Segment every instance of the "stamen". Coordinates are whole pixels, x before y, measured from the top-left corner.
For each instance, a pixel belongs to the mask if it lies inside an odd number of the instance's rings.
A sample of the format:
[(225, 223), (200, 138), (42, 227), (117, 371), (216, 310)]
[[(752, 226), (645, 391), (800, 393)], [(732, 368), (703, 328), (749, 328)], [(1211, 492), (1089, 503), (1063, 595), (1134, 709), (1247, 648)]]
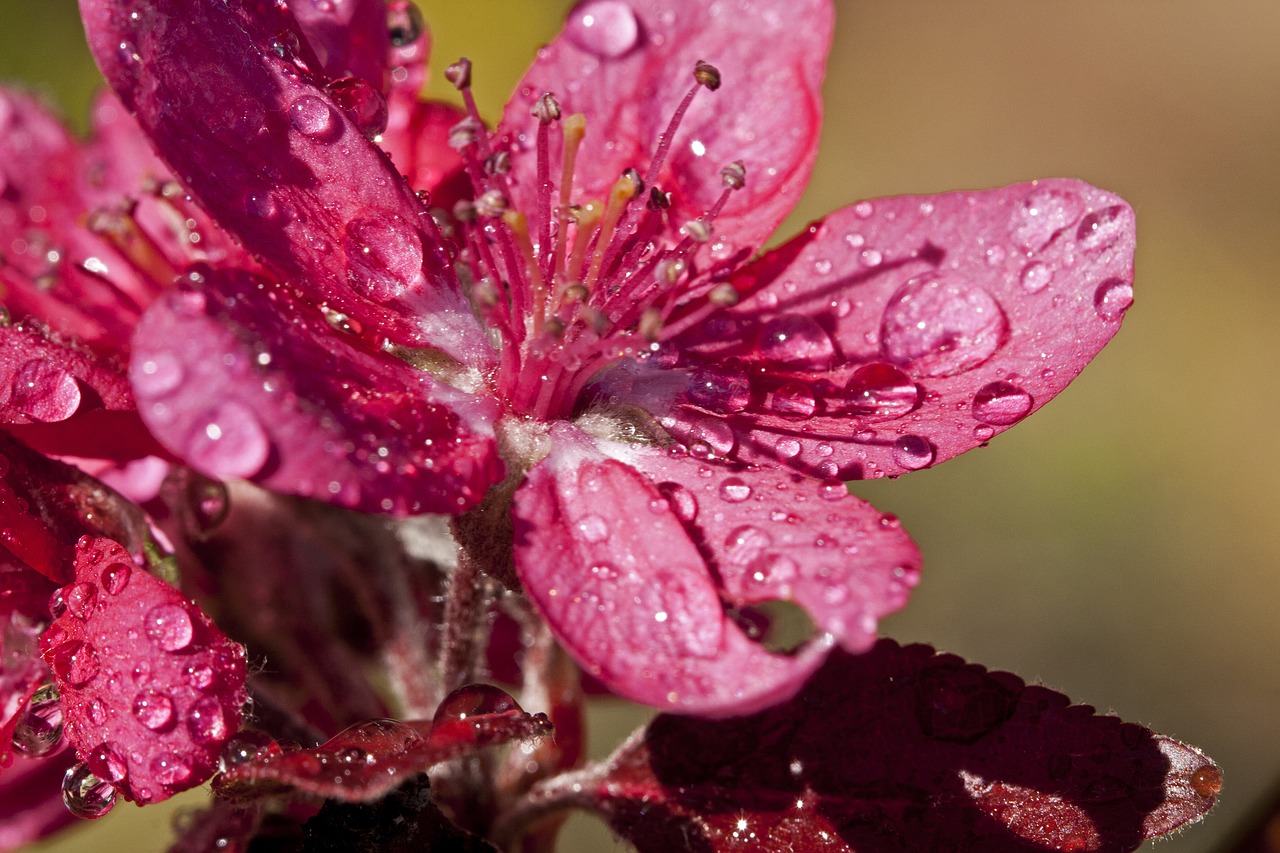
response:
[(447, 81), (460, 91), (470, 88), (472, 64), (470, 60), (464, 57), (446, 67), (444, 75)]
[(585, 261), (586, 252), (595, 228), (602, 216), (602, 210), (599, 203), (593, 201), (575, 209), (577, 229), (572, 253), (570, 257), (566, 274), (568, 279), (581, 281), (582, 268)]
[(511, 231), (522, 256), (530, 277), (533, 335), (535, 339), (541, 335), (546, 317), (546, 303), (545, 282), (535, 256), (534, 248), (529, 236), (526, 217), (521, 212), (508, 210), (503, 216), (503, 221)]
[(596, 241), (590, 272), (584, 282), (589, 289), (593, 289), (597, 284), (606, 251), (610, 246), (615, 228), (628, 203), (644, 188), (636, 169), (627, 169), (611, 189), (599, 235)]
[(642, 312), (638, 325), (638, 332), (649, 343), (657, 342), (663, 326), (663, 319), (660, 312), (655, 308), (649, 307)]
[(90, 231), (105, 239), (116, 247), (130, 262), (135, 268), (148, 274), (153, 280), (163, 282), (172, 281), (179, 273), (145, 229), (141, 228), (134, 217), (134, 207), (131, 205), (122, 212), (99, 209), (90, 214), (86, 224)]
[(705, 87), (710, 91), (715, 91), (721, 86), (721, 76), (719, 70), (714, 66), (700, 59), (695, 66), (694, 77), (698, 84)]
[(557, 242), (553, 255), (551, 270), (558, 278), (563, 272), (562, 263), (568, 239), (568, 227), (571, 208), (571, 195), (576, 159), (585, 134), (586, 121), (585, 114), (575, 113), (566, 118), (562, 125), (564, 147), (560, 188)]
[(474, 205), (476, 213), (480, 216), (488, 218), (499, 218), (508, 210), (508, 201), (502, 193), (494, 188), (485, 192), (476, 200)]
[[(538, 210), (540, 222), (539, 233), (539, 250), (545, 259), (549, 257), (551, 208), (550, 203), (550, 159), (549, 148), (550, 124), (560, 119), (561, 113), (560, 105), (552, 93), (545, 93), (535, 103), (530, 112), (539, 120), (537, 140), (537, 178)], [(549, 265), (547, 271), (551, 272)]]
[(664, 164), (677, 129), (697, 92), (704, 87), (711, 91), (718, 89), (721, 81), (720, 72), (713, 66), (700, 60), (695, 64), (694, 75), (695, 83), (685, 95), (664, 132), (660, 136), (655, 156), (645, 180), (645, 184), (653, 184), (657, 179), (660, 170)]

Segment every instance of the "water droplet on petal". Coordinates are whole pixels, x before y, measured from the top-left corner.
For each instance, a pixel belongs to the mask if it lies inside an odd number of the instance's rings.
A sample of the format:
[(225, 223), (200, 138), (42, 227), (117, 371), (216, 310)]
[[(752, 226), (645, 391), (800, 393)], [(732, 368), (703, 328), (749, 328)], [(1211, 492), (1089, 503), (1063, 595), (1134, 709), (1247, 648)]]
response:
[(96, 651), (92, 645), (75, 640), (66, 642), (54, 649), (51, 664), (53, 672), (62, 680), (74, 687), (82, 687), (94, 679), (100, 670), (100, 666)]
[(893, 460), (903, 468), (910, 470), (917, 470), (925, 468), (933, 464), (936, 453), (932, 445), (922, 437), (914, 435), (904, 435), (895, 440), (892, 450)]
[(726, 562), (738, 566), (745, 566), (758, 558), (773, 542), (772, 538), (766, 530), (750, 525), (743, 525), (736, 528), (727, 535), (724, 544), (726, 549), (725, 556)]
[(226, 742), (219, 756), (219, 770), (223, 772), (257, 758), (281, 753), (281, 749), (277, 743), (266, 734), (251, 730), (243, 730)]
[(91, 723), (96, 726), (100, 726), (104, 724), (107, 718), (106, 708), (100, 700), (95, 698), (91, 700), (87, 705), (86, 714)]
[(1009, 718), (1017, 705), (1016, 697), (1009, 689), (988, 674), (975, 669), (943, 670), (935, 675), (925, 674), (917, 686), (917, 719), (924, 733), (938, 740), (966, 744), (974, 742)]
[(67, 770), (62, 783), (62, 795), (65, 806), (76, 817), (84, 819), (96, 819), (108, 813), (115, 804), (116, 789), (93, 774), (85, 763), (77, 763)]
[(769, 407), (775, 413), (783, 417), (801, 419), (810, 417), (816, 409), (816, 400), (814, 394), (807, 388), (797, 383), (787, 383), (778, 388), (769, 396)]
[(95, 584), (84, 582), (79, 582), (64, 588), (63, 597), (69, 613), (78, 620), (85, 621), (90, 617), (98, 601), (98, 590)]
[(195, 701), (188, 712), (187, 721), (188, 730), (195, 741), (202, 744), (215, 743), (226, 739), (228, 732), (228, 726), (222, 706), (215, 696), (205, 696)]
[(589, 570), (592, 576), (603, 581), (611, 581), (616, 580), (619, 576), (618, 570), (610, 564), (606, 563), (598, 563), (592, 565)]
[(1014, 423), (1026, 416), (1032, 408), (1033, 402), (1032, 396), (1024, 390), (1007, 382), (993, 382), (980, 389), (975, 396), (972, 405), (972, 412), (975, 419), (988, 424), (997, 425), (1006, 425)]
[(1038, 251), (1047, 245), (1058, 232), (1072, 224), (1083, 210), (1083, 203), (1077, 194), (1059, 189), (1040, 187), (1032, 191), (1015, 213), (1014, 224), (1015, 239), (1025, 249)]
[(1007, 320), (998, 303), (986, 290), (964, 282), (935, 277), (911, 279), (892, 296), (884, 312), (881, 325), (881, 347), (886, 359), (916, 374), (928, 377), (952, 376), (974, 368), (992, 357), (1004, 341), (1007, 331)]
[(976, 426), (973, 431), (973, 435), (976, 440), (980, 442), (984, 442), (988, 441), (994, 436), (995, 432), (993, 428), (989, 426)]
[(346, 115), (366, 137), (372, 138), (381, 134), (386, 130), (388, 118), (388, 110), (386, 102), (381, 94), (362, 78), (354, 76), (348, 76), (329, 82), (325, 87), (326, 92)]
[(48, 606), (53, 618), (58, 619), (67, 611), (67, 605), (63, 593), (63, 588), (59, 588), (50, 595)]
[(116, 746), (110, 743), (102, 743), (89, 756), (87, 762), (90, 771), (99, 778), (108, 782), (117, 783), (123, 780), (128, 772), (128, 766), (124, 757)]
[(1110, 248), (1127, 233), (1130, 220), (1132, 216), (1128, 207), (1121, 205), (1115, 205), (1091, 213), (1082, 219), (1076, 235), (1081, 247), (1087, 252), (1094, 254), (1100, 253)]
[(407, 290), (420, 284), (423, 279), (422, 268), (424, 256), (420, 235), (402, 218), (393, 214), (385, 214), (380, 216), (356, 219), (347, 224), (343, 242), (349, 280), (356, 291), (369, 300), (383, 302), (398, 298)]
[(52, 684), (46, 684), (33, 695), (13, 731), (12, 743), (15, 750), (30, 757), (46, 756), (60, 743), (63, 730), (63, 713), (56, 687)]
[(1020, 281), (1023, 289), (1029, 293), (1037, 293), (1043, 290), (1051, 283), (1054, 276), (1053, 268), (1042, 262), (1036, 261), (1026, 265), (1020, 275)]
[(815, 320), (805, 315), (791, 313), (777, 316), (765, 323), (760, 332), (759, 351), (762, 357), (775, 363), (796, 366), (821, 367), (830, 364), (835, 352), (834, 346), (829, 336)]
[(750, 386), (745, 372), (739, 369), (724, 370), (709, 368), (699, 368), (692, 375), (686, 393), (689, 400), (693, 403), (704, 408), (723, 413), (739, 412), (745, 409), (750, 400)]
[(134, 363), (130, 371), (130, 380), (139, 394), (152, 397), (164, 396), (181, 385), (184, 377), (182, 366), (175, 356), (161, 351), (151, 357)]
[(321, 98), (313, 95), (303, 95), (293, 101), (288, 110), (289, 120), (293, 127), (307, 137), (321, 141), (332, 141), (340, 135), (342, 124), (332, 104)]
[(194, 664), (188, 666), (184, 672), (187, 682), (192, 686), (202, 690), (209, 688), (214, 683), (214, 670), (208, 664)]
[(722, 482), (719, 489), (719, 495), (724, 500), (733, 503), (739, 503), (748, 499), (752, 492), (751, 487), (738, 477), (729, 477)]
[(154, 731), (159, 731), (167, 728), (174, 722), (175, 712), (173, 702), (165, 692), (154, 689), (149, 689), (136, 694), (132, 706), (132, 715), (145, 727)]
[(68, 371), (44, 359), (32, 359), (23, 364), (15, 373), (12, 380), (9, 405), (35, 421), (50, 423), (65, 420), (77, 411), (81, 402), (81, 394), (78, 383)]
[(1203, 798), (1209, 798), (1217, 796), (1221, 791), (1223, 784), (1223, 777), (1219, 768), (1213, 765), (1206, 765), (1198, 769), (1191, 775), (1190, 784), (1193, 791)]
[(678, 483), (667, 482), (659, 485), (658, 490), (668, 501), (676, 516), (683, 522), (691, 522), (696, 519), (699, 509), (697, 499), (691, 491)]
[(1094, 297), (1094, 303), (1095, 309), (1100, 317), (1107, 320), (1116, 320), (1123, 316), (1133, 302), (1133, 289), (1131, 283), (1118, 278), (1113, 278), (1105, 281), (1097, 287)]
[(388, 4), (388, 27), (389, 41), (393, 47), (404, 47), (417, 41), (425, 31), (425, 25), (421, 12), (413, 2), (397, 2)]
[(831, 501), (835, 501), (842, 500), (850, 495), (847, 486), (839, 481), (833, 480), (822, 482), (819, 486), (819, 494), (824, 500)]
[(583, 517), (577, 522), (576, 527), (583, 540), (589, 543), (597, 543), (605, 540), (608, 535), (608, 528), (604, 519), (597, 515), (591, 514)]
[(267, 190), (259, 190), (245, 195), (244, 200), (245, 212), (251, 217), (266, 222), (273, 222), (281, 219), (284, 212), (273, 193)]
[(870, 415), (892, 419), (906, 415), (918, 404), (921, 390), (903, 371), (892, 365), (880, 361), (860, 366), (853, 374), (846, 389), (848, 410), (844, 404), (839, 408), (860, 415)]
[(118, 595), (126, 588), (133, 569), (127, 564), (117, 562), (107, 566), (101, 571), (100, 579), (103, 587), (109, 595)]
[(787, 438), (779, 438), (774, 447), (779, 458), (786, 459), (796, 458), (803, 448), (798, 440)]
[(180, 786), (191, 777), (192, 769), (190, 762), (182, 756), (174, 753), (162, 753), (151, 760), (151, 773), (160, 784), (169, 787)]
[(202, 426), (197, 426), (188, 438), (186, 456), (204, 472), (217, 477), (249, 478), (258, 473), (266, 462), (270, 452), (270, 443), (258, 415), (244, 404), (234, 400), (221, 403), (205, 415)]
[(441, 702), (433, 718), (433, 727), (446, 722), (465, 720), (476, 715), (501, 714), (519, 710), (519, 706), (511, 696), (499, 688), (488, 684), (471, 684), (455, 690)]
[(596, 0), (579, 5), (566, 24), (565, 34), (570, 40), (584, 50), (599, 57), (609, 59), (621, 57), (634, 48), (640, 39), (639, 23), (629, 4), (620, 0)]
[(152, 608), (144, 617), (144, 628), (147, 635), (157, 647), (166, 652), (175, 652), (187, 647), (193, 639), (193, 625), (190, 617), (184, 608), (176, 604), (164, 604)]

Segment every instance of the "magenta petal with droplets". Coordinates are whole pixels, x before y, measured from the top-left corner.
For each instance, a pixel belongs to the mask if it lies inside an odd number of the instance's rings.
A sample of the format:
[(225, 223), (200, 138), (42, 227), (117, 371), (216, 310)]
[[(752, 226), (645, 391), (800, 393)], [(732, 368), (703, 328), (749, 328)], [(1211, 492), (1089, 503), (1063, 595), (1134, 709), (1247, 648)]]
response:
[(886, 639), (862, 656), (835, 653), (794, 700), (754, 715), (718, 722), (662, 715), (614, 754), (591, 793), (604, 817), (643, 853), (672, 850), (861, 853), (960, 849), (1010, 853), (1050, 850), (1120, 853), (1201, 818), (1213, 805), (1222, 777), (1213, 763), (1196, 749), (1080, 705), (1071, 706), (1065, 696), (1003, 672), (990, 672), (922, 645), (900, 646)]
[[(199, 471), (216, 478), (247, 478), (270, 488), (364, 510), (404, 515), (425, 512), (458, 513), (474, 505), (503, 473), (493, 444), (493, 402), (463, 394), (398, 360), (359, 349), (354, 332), (347, 343), (318, 310), (299, 303), (282, 289), (270, 289), (249, 275), (207, 272), (203, 291), (170, 294), (146, 313), (136, 332), (131, 373), (143, 417), (162, 442)], [(330, 314), (330, 321), (351, 329), (353, 321)]]
[[(748, 173), (745, 188), (734, 194), (716, 221), (714, 229), (733, 245), (720, 247), (726, 256), (741, 248), (752, 252), (776, 229), (804, 190), (816, 155), (822, 109), (819, 91), (834, 24), (834, 9), (827, 0), (804, 0), (787, 4), (749, 0), (709, 3), (666, 0), (636, 4), (612, 0), (592, 0), (576, 6), (559, 37), (540, 52), (505, 109), (500, 130), (531, 147), (538, 129), (529, 107), (546, 91), (560, 98), (564, 114), (584, 113), (588, 128), (574, 176), (575, 191), (585, 198), (604, 199), (622, 171), (635, 165), (643, 173), (663, 131), (693, 82), (693, 69), (700, 59), (717, 67), (724, 82), (720, 90), (699, 92), (675, 135), (667, 162), (654, 183), (673, 195), (670, 213), (676, 225), (701, 216), (724, 192), (720, 169), (734, 161), (742, 161)], [(513, 185), (522, 211), (537, 211), (535, 158), (527, 155), (514, 160)], [(559, 126), (552, 127), (552, 150), (560, 150)], [(767, 61), (762, 63), (762, 46), (767, 44)]]
[(368, 93), (351, 84), (326, 93), (317, 80), (274, 52), (270, 15), (215, 0), (118, 3), (105, 0), (83, 0), (81, 7), (92, 49), (106, 76), (175, 172), (220, 225), (236, 234), (264, 264), (307, 294), (405, 344), (436, 347), (470, 363), (483, 364), (491, 358), (491, 348), (461, 291), (430, 215), (383, 153), (367, 141), (353, 120), (364, 114)]
[(728, 615), (706, 558), (682, 523), (680, 496), (668, 496), (636, 469), (603, 454), (585, 434), (566, 424), (552, 428), (552, 453), (532, 469), (514, 497), (515, 564), (525, 589), (563, 644), (588, 671), (622, 696), (656, 707), (712, 716), (749, 712), (788, 698), (820, 663), (832, 641), (818, 637), (792, 655), (773, 654), (749, 638)]
[(110, 539), (85, 537), (77, 545), (75, 582), (61, 590), (66, 607), (41, 637), (41, 649), (58, 688), (65, 721), (65, 734), (79, 756), (95, 775), (117, 788), (126, 799), (142, 804), (156, 802), (204, 782), (213, 774), (221, 747), (239, 729), (246, 677), (245, 648), (229, 640), (199, 608), (176, 590), (138, 566), (121, 546)]
[(799, 237), (741, 270), (732, 281), (742, 301), (675, 339), (671, 344), (689, 378), (685, 391), (652, 402), (673, 434), (693, 441), (716, 430), (730, 436), (731, 456), (746, 461), (775, 460), (812, 475), (853, 479), (896, 475), (936, 464), (982, 444), (1044, 405), (1072, 380), (1116, 332), (1133, 296), (1134, 213), (1119, 197), (1076, 181), (1046, 180), (987, 191), (883, 199), (838, 210)]

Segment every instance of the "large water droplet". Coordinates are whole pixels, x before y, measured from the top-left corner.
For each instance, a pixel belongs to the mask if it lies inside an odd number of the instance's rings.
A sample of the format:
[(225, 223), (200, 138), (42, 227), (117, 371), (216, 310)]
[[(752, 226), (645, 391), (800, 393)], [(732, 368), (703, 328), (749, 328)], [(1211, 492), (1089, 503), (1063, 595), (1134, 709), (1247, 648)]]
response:
[(404, 47), (413, 43), (423, 36), (425, 29), (425, 24), (421, 13), (415, 4), (409, 0), (397, 0), (388, 4), (388, 29), (389, 41), (393, 47)]
[(470, 684), (454, 691), (441, 702), (433, 718), (433, 727), (446, 723), (466, 720), (477, 715), (503, 714), (520, 711), (519, 706), (511, 696), (499, 688), (488, 684)]
[(1015, 694), (988, 674), (975, 669), (958, 669), (923, 675), (917, 687), (917, 718), (924, 734), (939, 740), (957, 743), (972, 743), (1001, 724), (1011, 716), (1017, 704)]
[(1024, 267), (1020, 275), (1020, 282), (1024, 290), (1029, 293), (1037, 293), (1043, 290), (1051, 283), (1054, 276), (1053, 268), (1042, 262), (1036, 261), (1028, 264)]
[(47, 423), (65, 420), (75, 413), (81, 402), (81, 395), (78, 383), (69, 372), (45, 359), (32, 359), (23, 364), (15, 373), (12, 380), (9, 405), (34, 420)]
[(692, 374), (685, 396), (695, 405), (722, 413), (730, 413), (739, 412), (746, 408), (750, 400), (750, 386), (745, 372), (739, 369), (729, 369), (699, 368)]
[(1216, 797), (1221, 791), (1223, 784), (1223, 777), (1219, 768), (1214, 765), (1206, 765), (1193, 772), (1190, 779), (1190, 786), (1195, 793), (1204, 798)]
[(393, 214), (377, 216), (353, 220), (346, 226), (343, 245), (347, 263), (348, 276), (353, 287), (366, 298), (376, 302), (383, 302), (400, 297), (406, 290), (421, 283), (424, 254), (419, 234), (402, 218)]
[(230, 400), (220, 404), (205, 414), (202, 426), (197, 426), (188, 438), (187, 457), (205, 472), (213, 476), (231, 478), (249, 478), (261, 470), (270, 453), (270, 442), (257, 413), (238, 401)]
[(1096, 288), (1094, 298), (1095, 310), (1101, 318), (1108, 320), (1116, 320), (1122, 317), (1131, 305), (1133, 301), (1133, 289), (1131, 283), (1118, 278), (1113, 278), (1105, 281)]
[(152, 760), (150, 768), (151, 773), (160, 784), (170, 787), (182, 785), (191, 777), (192, 769), (190, 761), (182, 756), (175, 753), (161, 753)]
[(997, 425), (1006, 425), (1014, 423), (1026, 416), (1032, 408), (1033, 402), (1032, 396), (1024, 390), (1007, 382), (993, 382), (980, 389), (975, 396), (972, 405), (972, 412), (975, 419), (988, 424)]
[(565, 35), (582, 49), (599, 57), (613, 59), (624, 55), (635, 47), (640, 37), (639, 22), (629, 4), (620, 0), (592, 0), (579, 6), (566, 24)]
[(719, 494), (722, 499), (731, 503), (739, 503), (748, 499), (752, 492), (751, 487), (739, 477), (729, 477), (722, 482), (719, 488)]
[(64, 804), (74, 816), (84, 819), (96, 819), (108, 813), (115, 804), (116, 790), (111, 785), (95, 776), (85, 763), (77, 763), (67, 770), (62, 783), (62, 795)]
[(873, 416), (892, 419), (906, 415), (918, 404), (921, 390), (903, 371), (892, 365), (880, 361), (860, 366), (851, 377), (846, 390), (847, 404), (839, 406), (841, 410), (864, 416)]
[(132, 706), (132, 715), (145, 727), (154, 731), (161, 731), (171, 726), (175, 718), (174, 704), (168, 694), (160, 690), (148, 689), (136, 694)]
[(13, 746), (18, 752), (31, 757), (38, 757), (50, 753), (60, 742), (63, 729), (63, 711), (56, 688), (53, 684), (46, 684), (33, 694), (26, 709), (14, 728), (12, 740)]
[(130, 379), (139, 394), (154, 397), (164, 396), (181, 385), (184, 377), (182, 365), (174, 355), (160, 351), (149, 358), (134, 362), (130, 371)]
[(894, 461), (903, 468), (909, 470), (917, 470), (925, 468), (933, 464), (936, 454), (935, 450), (930, 442), (920, 436), (908, 434), (900, 437), (893, 444), (892, 453)]
[(147, 635), (157, 647), (166, 652), (174, 652), (186, 648), (193, 640), (193, 626), (190, 616), (184, 608), (176, 604), (162, 604), (151, 609), (144, 618), (144, 628)]
[(694, 521), (698, 514), (699, 509), (697, 499), (691, 491), (682, 485), (673, 482), (659, 483), (658, 490), (666, 498), (677, 518), (686, 523)]
[(326, 92), (346, 115), (366, 137), (372, 138), (381, 134), (386, 130), (388, 118), (388, 110), (386, 102), (381, 93), (361, 77), (349, 76), (332, 81), (325, 86)]
[(228, 724), (221, 704), (215, 696), (204, 696), (193, 703), (188, 712), (187, 721), (188, 730), (195, 741), (202, 744), (209, 744), (225, 740), (228, 734)]
[(789, 418), (802, 419), (810, 417), (816, 409), (816, 400), (814, 394), (806, 387), (797, 383), (787, 383), (775, 390), (769, 397), (769, 407), (776, 414)]
[(766, 549), (772, 545), (773, 541), (769, 533), (761, 528), (750, 525), (743, 525), (736, 528), (727, 535), (724, 543), (726, 548), (725, 559), (728, 563), (738, 566), (745, 566), (760, 557)]
[(822, 367), (830, 363), (835, 353), (834, 346), (829, 336), (815, 320), (805, 315), (790, 313), (777, 316), (765, 323), (760, 332), (759, 351), (764, 358), (775, 363), (793, 366)]
[(1056, 234), (1073, 223), (1084, 209), (1083, 202), (1078, 195), (1060, 189), (1040, 187), (1031, 192), (1014, 215), (1014, 235), (1019, 244), (1025, 249), (1038, 251), (1046, 246)]
[(91, 616), (98, 602), (99, 595), (97, 586), (93, 583), (79, 582), (64, 588), (63, 597), (69, 613), (78, 620), (85, 621)]
[(307, 137), (321, 141), (331, 141), (340, 135), (342, 125), (334, 107), (324, 99), (311, 95), (303, 95), (293, 101), (288, 110), (289, 120), (293, 127)]
[(133, 569), (125, 563), (116, 562), (110, 564), (103, 569), (100, 576), (102, 585), (109, 595), (119, 595), (127, 586)]
[(110, 743), (103, 743), (90, 753), (87, 762), (89, 768), (96, 776), (105, 781), (115, 783), (122, 781), (128, 773), (128, 766), (123, 755), (115, 745)]
[(82, 687), (94, 679), (100, 670), (100, 666), (96, 650), (90, 644), (72, 640), (62, 644), (53, 650), (51, 666), (54, 673), (62, 680), (74, 687)]
[(1115, 205), (1091, 213), (1082, 219), (1076, 235), (1081, 247), (1087, 252), (1096, 254), (1111, 248), (1128, 232), (1131, 216), (1129, 208), (1123, 205)]
[(974, 368), (992, 357), (1004, 341), (1007, 331), (1007, 320), (998, 303), (985, 289), (964, 282), (938, 277), (926, 277), (909, 280), (890, 299), (882, 317), (881, 330), (881, 350), (888, 360), (909, 370), (912, 374), (930, 377), (952, 376)]

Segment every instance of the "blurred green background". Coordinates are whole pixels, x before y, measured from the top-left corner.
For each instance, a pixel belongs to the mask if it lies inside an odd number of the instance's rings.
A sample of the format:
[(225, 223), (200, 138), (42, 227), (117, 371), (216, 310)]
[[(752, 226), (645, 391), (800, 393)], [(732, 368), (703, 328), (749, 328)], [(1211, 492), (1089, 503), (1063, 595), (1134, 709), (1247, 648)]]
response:
[[(836, 207), (877, 195), (992, 186), (1039, 177), (1078, 176), (1125, 195), (1139, 213), (1138, 299), (1119, 337), (1059, 400), (987, 449), (900, 481), (858, 484), (855, 491), (902, 517), (925, 551), (926, 576), (907, 611), (885, 623), (886, 634), (929, 642), (992, 667), (1006, 669), (1205, 748), (1226, 770), (1226, 790), (1208, 822), (1159, 847), (1165, 853), (1215, 850), (1280, 777), (1280, 523), (1280, 451), (1273, 440), (1279, 420), (1280, 310), (1280, 4), (1273, 0), (963, 0), (839, 0), (839, 27), (826, 90), (828, 115), (815, 180), (785, 232)], [(471, 0), (422, 4), (436, 37), (435, 69), (464, 53), (475, 61), (475, 90), (486, 115), (494, 118), (535, 48), (557, 32), (567, 0)], [(80, 125), (96, 78), (71, 0), (0, 0), (0, 76), (38, 89)], [(163, 847), (164, 811), (124, 808), (48, 850), (149, 850)], [(599, 754), (626, 730), (626, 710), (610, 703), (597, 711), (613, 729), (592, 743)], [(564, 849), (610, 849), (609, 833), (597, 829)], [(154, 841), (140, 841), (143, 825), (156, 826)]]

